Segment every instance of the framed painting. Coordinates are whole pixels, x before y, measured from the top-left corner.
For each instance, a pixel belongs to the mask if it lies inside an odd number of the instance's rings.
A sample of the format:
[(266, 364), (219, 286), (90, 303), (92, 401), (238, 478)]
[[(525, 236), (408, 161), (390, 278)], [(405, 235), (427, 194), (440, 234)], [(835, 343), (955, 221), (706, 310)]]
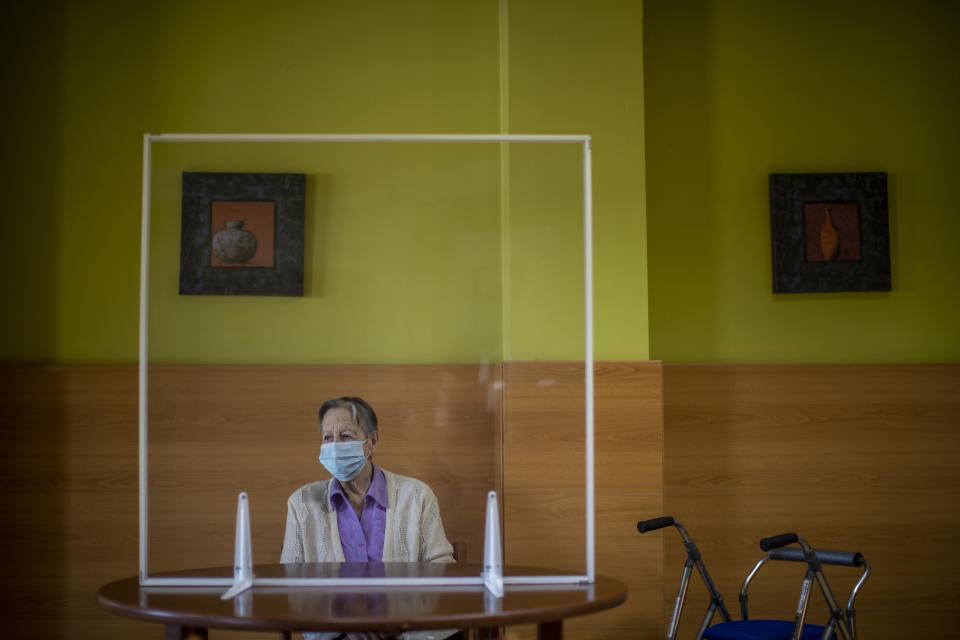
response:
[(887, 174), (882, 172), (864, 173), (769, 174), (773, 260), (774, 293), (834, 292), (851, 291), (891, 291), (887, 187)]
[(182, 172), (181, 244), (179, 293), (185, 295), (250, 295), (303, 296), (305, 174)]

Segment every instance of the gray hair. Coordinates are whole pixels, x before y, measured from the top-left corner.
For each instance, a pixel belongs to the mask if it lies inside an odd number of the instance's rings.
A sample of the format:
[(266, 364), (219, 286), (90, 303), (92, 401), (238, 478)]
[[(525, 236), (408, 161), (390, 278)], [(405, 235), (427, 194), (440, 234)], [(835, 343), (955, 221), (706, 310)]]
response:
[(319, 410), (319, 420), (321, 424), (325, 414), (331, 410), (339, 408), (347, 408), (350, 410), (354, 423), (360, 426), (366, 435), (370, 435), (378, 431), (378, 420), (376, 414), (371, 406), (365, 401), (358, 397), (345, 396), (328, 400), (323, 403)]

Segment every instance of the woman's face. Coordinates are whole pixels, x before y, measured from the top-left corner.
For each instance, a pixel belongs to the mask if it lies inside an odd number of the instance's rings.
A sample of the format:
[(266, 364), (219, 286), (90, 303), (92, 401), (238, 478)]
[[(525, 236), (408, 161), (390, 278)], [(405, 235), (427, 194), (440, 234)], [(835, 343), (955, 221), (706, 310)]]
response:
[(354, 422), (352, 413), (349, 408), (339, 407), (329, 411), (324, 415), (320, 428), (322, 443), (361, 441), (367, 440), (364, 444), (364, 452), (366, 456), (371, 456), (378, 440), (378, 435), (376, 431), (368, 437), (364, 432), (362, 427)]

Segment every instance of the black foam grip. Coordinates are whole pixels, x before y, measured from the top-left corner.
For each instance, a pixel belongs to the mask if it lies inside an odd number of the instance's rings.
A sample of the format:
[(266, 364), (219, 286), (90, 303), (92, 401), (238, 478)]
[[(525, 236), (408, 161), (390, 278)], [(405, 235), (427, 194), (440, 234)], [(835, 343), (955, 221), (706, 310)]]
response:
[(641, 533), (652, 531), (666, 527), (675, 525), (674, 517), (666, 516), (664, 517), (660, 517), (638, 522), (637, 527), (638, 531)]
[[(863, 562), (863, 556), (858, 552), (852, 552), (821, 549), (815, 549), (814, 552), (817, 559), (824, 564), (855, 567), (862, 566)], [(782, 560), (800, 562), (806, 561), (806, 559), (802, 550), (795, 547), (790, 548), (774, 549), (770, 551), (770, 557), (775, 560)]]
[(786, 533), (767, 538), (765, 538), (760, 541), (760, 546), (763, 551), (769, 551), (772, 549), (780, 547), (797, 542), (798, 538), (797, 533)]
[(797, 547), (789, 547), (785, 548), (778, 548), (769, 550), (769, 555), (771, 559), (782, 561), (805, 562), (806, 560), (803, 550)]

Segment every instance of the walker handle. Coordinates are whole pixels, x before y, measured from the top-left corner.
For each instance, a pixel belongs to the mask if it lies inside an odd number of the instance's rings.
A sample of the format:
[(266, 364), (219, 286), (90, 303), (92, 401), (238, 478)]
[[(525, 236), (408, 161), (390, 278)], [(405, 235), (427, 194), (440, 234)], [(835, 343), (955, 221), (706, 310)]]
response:
[[(833, 565), (856, 567), (862, 566), (863, 562), (863, 556), (858, 552), (853, 552), (819, 549), (815, 549), (814, 552), (817, 558), (821, 563)], [(769, 554), (770, 558), (776, 560), (799, 562), (806, 562), (806, 557), (802, 549), (792, 547), (788, 548), (772, 549)]]
[(644, 533), (655, 530), (674, 525), (675, 523), (674, 518), (669, 516), (661, 517), (638, 522), (637, 528), (640, 533)]
[(795, 533), (786, 533), (763, 539), (760, 542), (760, 546), (763, 551), (769, 551), (773, 549), (797, 542), (799, 536)]

